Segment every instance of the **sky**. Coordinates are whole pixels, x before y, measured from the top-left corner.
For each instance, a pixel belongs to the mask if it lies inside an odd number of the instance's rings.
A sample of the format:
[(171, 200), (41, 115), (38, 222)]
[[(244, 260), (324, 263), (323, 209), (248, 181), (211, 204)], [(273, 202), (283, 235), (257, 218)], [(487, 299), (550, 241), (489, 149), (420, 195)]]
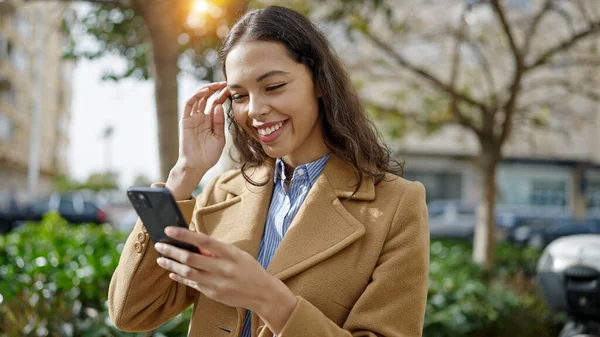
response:
[[(110, 69), (119, 69), (124, 66), (124, 61), (117, 56), (108, 56), (92, 61), (80, 59), (74, 71), (72, 81), (72, 98), (70, 127), (69, 166), (71, 177), (78, 180), (84, 180), (92, 173), (105, 171), (109, 169), (119, 172), (119, 183), (122, 189), (132, 185), (137, 175), (142, 173), (152, 181), (157, 181), (159, 176), (157, 128), (156, 122), (153, 81), (141, 81), (129, 79), (118, 82), (100, 80), (103, 74)], [(187, 97), (191, 96), (201, 84), (193, 79), (181, 78), (179, 92), (180, 108)], [(111, 124), (115, 129), (111, 141), (107, 144), (102, 137), (103, 130)], [(107, 145), (109, 148), (107, 160)]]

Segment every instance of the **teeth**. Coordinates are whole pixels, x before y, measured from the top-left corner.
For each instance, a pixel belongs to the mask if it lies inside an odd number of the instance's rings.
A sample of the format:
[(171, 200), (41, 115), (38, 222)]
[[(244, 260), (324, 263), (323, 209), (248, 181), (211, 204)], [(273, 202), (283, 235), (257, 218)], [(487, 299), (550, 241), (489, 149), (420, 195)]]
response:
[(259, 134), (265, 136), (267, 136), (279, 129), (283, 124), (283, 122), (282, 122), (273, 126), (265, 128), (259, 128), (258, 131)]

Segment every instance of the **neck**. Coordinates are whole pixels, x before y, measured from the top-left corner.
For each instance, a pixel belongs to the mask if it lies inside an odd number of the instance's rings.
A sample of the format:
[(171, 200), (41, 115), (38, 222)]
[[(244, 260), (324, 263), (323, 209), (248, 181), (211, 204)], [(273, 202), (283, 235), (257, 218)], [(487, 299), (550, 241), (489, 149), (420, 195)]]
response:
[(330, 153), (330, 150), (326, 147), (324, 143), (320, 146), (319, 146), (317, 151), (317, 147), (313, 147), (313, 151), (309, 154), (304, 154), (300, 156), (294, 155), (288, 155), (281, 158), (284, 163), (286, 167), (286, 174), (289, 167), (293, 171), (296, 167), (313, 162), (321, 158)]

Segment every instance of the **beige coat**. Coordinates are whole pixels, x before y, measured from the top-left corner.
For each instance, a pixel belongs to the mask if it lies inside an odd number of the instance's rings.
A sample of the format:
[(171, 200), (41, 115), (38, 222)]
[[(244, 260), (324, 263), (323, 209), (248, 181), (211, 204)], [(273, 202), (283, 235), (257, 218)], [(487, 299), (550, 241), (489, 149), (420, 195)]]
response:
[[(276, 252), (267, 270), (285, 283), (298, 298), (298, 304), (279, 336), (284, 337), (392, 336), (421, 337), (426, 303), (429, 259), (429, 238), (424, 188), (421, 184), (398, 178), (375, 185), (367, 178), (351, 200), (343, 201), (354, 192), (353, 182), (355, 178), (350, 168), (336, 156), (332, 156), (306, 198)], [(156, 264), (157, 254), (142, 223), (138, 220), (124, 247), (119, 264), (112, 278), (109, 293), (109, 312), (116, 327), (129, 331), (142, 331), (157, 328), (189, 306), (195, 304), (188, 336), (233, 337), (241, 334), (245, 310), (224, 305), (209, 299), (197, 291), (168, 279), (168, 273)], [(257, 256), (273, 189), (271, 170), (265, 167), (250, 173), (255, 181), (270, 180), (265, 187), (255, 187), (246, 183), (239, 170), (225, 173), (208, 183), (198, 200), (178, 202), (192, 230), (204, 232), (224, 242), (232, 243), (253, 256)], [(252, 314), (252, 335), (262, 337), (273, 335), (257, 315)]]

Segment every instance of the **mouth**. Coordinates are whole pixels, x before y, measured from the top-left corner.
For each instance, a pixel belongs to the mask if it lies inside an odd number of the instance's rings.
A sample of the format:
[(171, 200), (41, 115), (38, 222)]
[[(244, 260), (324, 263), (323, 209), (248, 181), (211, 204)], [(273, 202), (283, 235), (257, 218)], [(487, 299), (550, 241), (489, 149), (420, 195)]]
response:
[(282, 121), (274, 123), (270, 123), (268, 126), (254, 127), (257, 132), (259, 138), (261, 142), (267, 143), (275, 141), (283, 131), (289, 120), (284, 120), (286, 121)]

